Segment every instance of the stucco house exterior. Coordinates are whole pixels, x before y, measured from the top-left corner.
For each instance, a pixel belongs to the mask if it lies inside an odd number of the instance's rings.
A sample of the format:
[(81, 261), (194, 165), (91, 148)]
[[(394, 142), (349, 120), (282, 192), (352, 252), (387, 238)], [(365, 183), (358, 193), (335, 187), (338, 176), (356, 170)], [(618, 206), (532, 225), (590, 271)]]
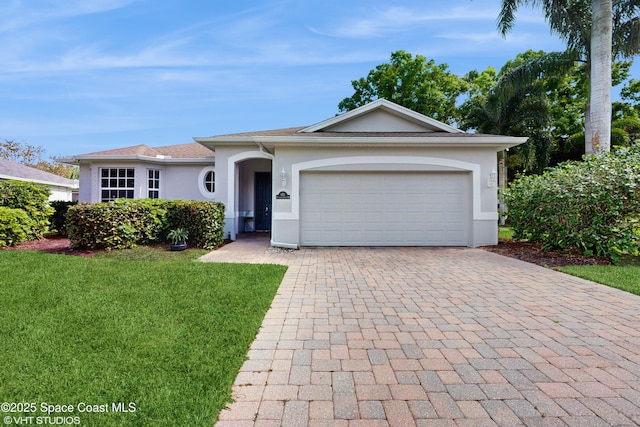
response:
[(213, 200), (215, 185), (215, 153), (200, 144), (190, 143), (167, 146), (153, 147), (141, 145), (79, 155), (68, 157), (61, 160), (67, 163), (80, 165), (80, 176), (79, 201), (95, 203), (120, 198), (152, 198), (198, 200)]
[[(149, 186), (138, 182), (138, 176), (151, 177), (151, 170), (161, 169), (159, 197), (216, 200), (226, 204), (225, 236), (235, 239), (238, 233), (246, 231), (270, 231), (272, 245), (295, 248), (302, 246), (475, 246), (497, 244), (497, 152), (525, 142), (526, 138), (490, 135), (470, 134), (385, 100), (379, 100), (311, 126), (276, 130), (194, 138), (203, 157), (167, 158), (162, 149), (143, 146), (73, 157), (80, 166), (80, 200), (96, 202), (104, 198), (106, 187), (123, 166), (133, 170), (133, 181), (134, 191), (121, 197), (147, 197), (151, 195)], [(206, 191), (201, 191), (212, 174), (216, 183)], [(141, 150), (125, 155), (123, 150)]]
[(49, 199), (51, 201), (72, 201), (77, 195), (79, 185), (79, 181), (65, 178), (57, 175), (5, 159), (0, 159), (0, 180), (13, 180), (31, 182), (48, 187), (51, 192)]

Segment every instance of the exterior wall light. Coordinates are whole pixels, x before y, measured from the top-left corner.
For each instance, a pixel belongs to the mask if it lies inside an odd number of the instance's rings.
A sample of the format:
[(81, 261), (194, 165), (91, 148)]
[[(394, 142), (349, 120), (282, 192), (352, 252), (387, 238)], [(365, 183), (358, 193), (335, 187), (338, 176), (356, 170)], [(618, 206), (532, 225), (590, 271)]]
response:
[(497, 173), (495, 168), (494, 167), (487, 178), (487, 187), (492, 188), (492, 187), (496, 187), (497, 181)]
[(285, 169), (283, 167), (280, 173), (281, 184), (283, 188), (286, 187), (287, 183), (287, 178)]

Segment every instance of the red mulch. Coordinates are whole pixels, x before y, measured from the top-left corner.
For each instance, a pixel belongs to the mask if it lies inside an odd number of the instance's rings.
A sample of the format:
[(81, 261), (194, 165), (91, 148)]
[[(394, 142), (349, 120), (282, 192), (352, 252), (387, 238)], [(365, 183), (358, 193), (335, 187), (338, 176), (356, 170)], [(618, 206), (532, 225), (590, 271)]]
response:
[[(586, 256), (574, 251), (570, 252), (547, 251), (547, 252), (541, 250), (539, 245), (534, 243), (509, 240), (501, 240), (497, 246), (488, 246), (482, 247), (482, 249), (528, 262), (551, 268), (568, 265), (607, 265), (612, 263), (608, 260), (602, 258)], [(50, 253), (91, 257), (99, 250), (80, 250), (72, 249), (68, 239), (60, 236), (51, 236), (40, 240), (25, 242), (15, 247), (2, 248), (5, 250), (38, 250)]]
[(587, 256), (582, 254), (577, 251), (543, 251), (539, 244), (512, 240), (500, 240), (498, 246), (488, 246), (482, 247), (482, 249), (503, 255), (543, 266), (549, 268), (554, 268), (569, 265), (610, 265), (611, 261), (607, 259), (591, 256)]
[(1, 249), (6, 250), (37, 250), (49, 253), (81, 256), (86, 257), (90, 257), (94, 254), (100, 251), (85, 249), (79, 250), (71, 248), (69, 239), (61, 236), (51, 236), (37, 240), (24, 242), (14, 247), (6, 247)]

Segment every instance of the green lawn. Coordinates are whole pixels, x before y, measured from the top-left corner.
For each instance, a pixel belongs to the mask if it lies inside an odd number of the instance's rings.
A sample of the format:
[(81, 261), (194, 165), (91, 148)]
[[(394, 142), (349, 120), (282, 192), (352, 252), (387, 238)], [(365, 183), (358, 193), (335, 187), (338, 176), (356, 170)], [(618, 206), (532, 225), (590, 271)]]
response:
[[(586, 279), (635, 294), (640, 296), (640, 257), (625, 255), (617, 262), (617, 265), (605, 265), (565, 266), (557, 268), (562, 272)], [(510, 227), (499, 227), (499, 239), (512, 239), (514, 235)]]
[[(75, 405), (71, 413), (54, 413), (50, 416), (77, 415), (82, 425), (119, 426), (211, 426), (230, 397), (231, 386), (286, 270), (284, 266), (235, 264), (208, 264), (187, 260), (200, 253), (160, 254), (157, 261), (123, 260), (113, 258), (126, 252), (113, 252), (99, 258), (85, 258), (26, 251), (0, 251), (0, 402), (25, 402), (55, 405)], [(106, 405), (107, 413), (80, 413), (77, 404)], [(135, 404), (135, 412), (113, 413), (111, 404), (121, 402)], [(146, 250), (137, 249), (128, 253), (131, 258), (149, 256)], [(42, 412), (17, 414), (3, 412), (3, 416), (44, 416)]]
[(640, 296), (640, 267), (636, 266), (621, 266), (615, 265), (611, 266), (593, 265), (588, 266), (568, 266), (560, 267), (559, 270), (566, 273), (589, 280), (626, 291)]
[(502, 226), (498, 228), (498, 238), (507, 240), (508, 239), (512, 239), (513, 237), (513, 232), (511, 228)]

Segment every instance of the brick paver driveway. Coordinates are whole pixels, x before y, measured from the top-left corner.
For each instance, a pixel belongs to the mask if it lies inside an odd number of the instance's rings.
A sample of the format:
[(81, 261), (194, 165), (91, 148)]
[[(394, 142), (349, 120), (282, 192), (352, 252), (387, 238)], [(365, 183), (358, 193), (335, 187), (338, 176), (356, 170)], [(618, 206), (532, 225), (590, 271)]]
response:
[(496, 426), (631, 426), (640, 424), (640, 297), (478, 249), (402, 248), (305, 249), (291, 253), (265, 253), (266, 241), (236, 242), (204, 257), (210, 261), (274, 262), (289, 265), (289, 269), (234, 386), (234, 403), (221, 413), (217, 426)]

